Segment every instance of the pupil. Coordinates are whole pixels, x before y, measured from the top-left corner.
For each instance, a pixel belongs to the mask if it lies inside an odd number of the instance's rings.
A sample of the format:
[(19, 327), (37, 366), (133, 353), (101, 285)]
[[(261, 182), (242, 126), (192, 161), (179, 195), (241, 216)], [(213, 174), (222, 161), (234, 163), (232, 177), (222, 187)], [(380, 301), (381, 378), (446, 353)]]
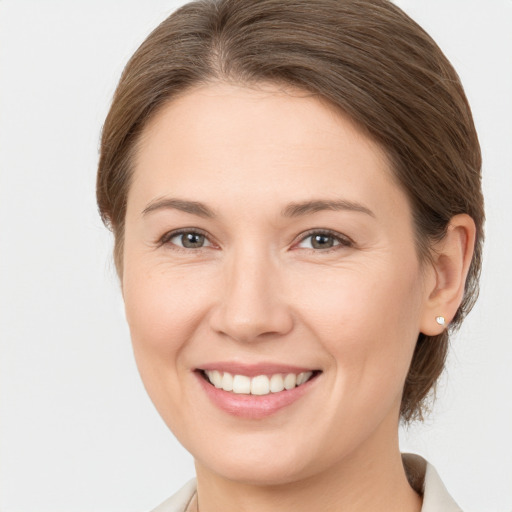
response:
[(332, 236), (319, 234), (312, 237), (312, 247), (320, 249), (329, 248), (333, 246), (333, 240)]
[(199, 248), (203, 246), (204, 242), (204, 236), (200, 234), (194, 233), (188, 233), (182, 236), (182, 243), (185, 248)]

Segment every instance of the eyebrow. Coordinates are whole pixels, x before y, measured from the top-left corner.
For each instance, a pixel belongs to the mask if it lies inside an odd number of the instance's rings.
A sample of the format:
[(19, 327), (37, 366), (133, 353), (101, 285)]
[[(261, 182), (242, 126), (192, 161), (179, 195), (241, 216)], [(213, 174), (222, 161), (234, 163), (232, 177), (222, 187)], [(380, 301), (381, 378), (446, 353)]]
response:
[(204, 204), (199, 202), (172, 198), (161, 198), (150, 202), (142, 212), (143, 216), (158, 210), (174, 209), (195, 215), (200, 217), (209, 218), (213, 218), (216, 216), (214, 212)]
[(308, 214), (326, 210), (335, 211), (353, 211), (363, 213), (375, 218), (375, 214), (368, 208), (360, 203), (344, 200), (312, 200), (307, 202), (293, 203), (289, 204), (282, 212), (282, 215), (286, 217), (297, 217)]
[[(327, 210), (334, 211), (353, 211), (363, 213), (375, 218), (375, 214), (370, 209), (359, 203), (345, 200), (310, 200), (305, 202), (291, 203), (284, 208), (281, 213), (285, 217), (298, 217), (309, 214)], [(203, 203), (199, 202), (174, 198), (160, 198), (150, 202), (142, 212), (143, 216), (158, 210), (174, 209), (205, 218), (216, 218), (216, 213)]]

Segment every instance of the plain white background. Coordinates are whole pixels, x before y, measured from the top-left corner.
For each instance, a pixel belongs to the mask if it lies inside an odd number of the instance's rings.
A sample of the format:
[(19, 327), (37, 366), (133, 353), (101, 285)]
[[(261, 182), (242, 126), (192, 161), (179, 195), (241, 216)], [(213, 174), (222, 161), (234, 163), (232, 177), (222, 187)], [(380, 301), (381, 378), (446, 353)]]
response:
[[(169, 0), (135, 1), (0, 0), (0, 501), (2, 512), (144, 511), (154, 507), (194, 474), (192, 460), (167, 430), (147, 398), (135, 368), (120, 296), (110, 255), (111, 239), (98, 218), (94, 193), (99, 134), (119, 75), (128, 58), (151, 30), (182, 2)], [(487, 206), (487, 240), (480, 302), (455, 340), (434, 411), (426, 423), (401, 432), (402, 449), (423, 454), (436, 466), (451, 493), (466, 512), (510, 512), (512, 508), (512, 342), (510, 330), (512, 311), (512, 157), (512, 0), (402, 0), (397, 2), (434, 37), (460, 74), (473, 109), (484, 155), (484, 189)]]

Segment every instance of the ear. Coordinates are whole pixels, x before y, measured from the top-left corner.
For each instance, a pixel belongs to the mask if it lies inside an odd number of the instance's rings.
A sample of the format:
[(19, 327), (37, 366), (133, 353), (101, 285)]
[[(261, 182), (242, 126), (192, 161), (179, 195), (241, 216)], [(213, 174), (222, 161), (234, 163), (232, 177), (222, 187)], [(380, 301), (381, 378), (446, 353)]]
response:
[[(431, 336), (440, 334), (453, 319), (462, 300), (464, 292), (466, 279), (468, 273), (474, 250), (476, 231), (473, 219), (468, 214), (460, 214), (451, 218), (446, 234), (443, 239), (435, 244), (431, 251), (432, 261), (432, 279), (428, 279), (427, 295), (420, 326), (421, 333)], [(445, 326), (437, 322), (437, 317), (443, 317), (445, 321)]]

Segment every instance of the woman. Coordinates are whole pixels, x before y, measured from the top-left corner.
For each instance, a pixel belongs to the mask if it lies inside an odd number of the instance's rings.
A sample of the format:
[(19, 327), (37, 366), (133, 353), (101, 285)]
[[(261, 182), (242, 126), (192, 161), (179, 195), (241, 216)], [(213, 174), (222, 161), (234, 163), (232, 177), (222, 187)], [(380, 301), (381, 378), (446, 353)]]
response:
[(393, 4), (383, 0), (360, 1), (222, 0), (189, 3), (164, 21), (137, 50), (124, 71), (104, 127), (97, 190), (100, 212), (115, 234), (115, 257), (138, 367), (147, 390), (162, 418), (195, 459), (197, 478), (157, 511), (280, 510), (420, 511), (459, 510), (431, 466), (417, 456), (401, 456), (398, 446), (398, 423), (421, 417), (425, 399), (443, 369), (450, 331), (458, 327), (476, 298), (484, 220), (480, 180), (480, 150), (469, 107), (455, 71), (429, 36)]

